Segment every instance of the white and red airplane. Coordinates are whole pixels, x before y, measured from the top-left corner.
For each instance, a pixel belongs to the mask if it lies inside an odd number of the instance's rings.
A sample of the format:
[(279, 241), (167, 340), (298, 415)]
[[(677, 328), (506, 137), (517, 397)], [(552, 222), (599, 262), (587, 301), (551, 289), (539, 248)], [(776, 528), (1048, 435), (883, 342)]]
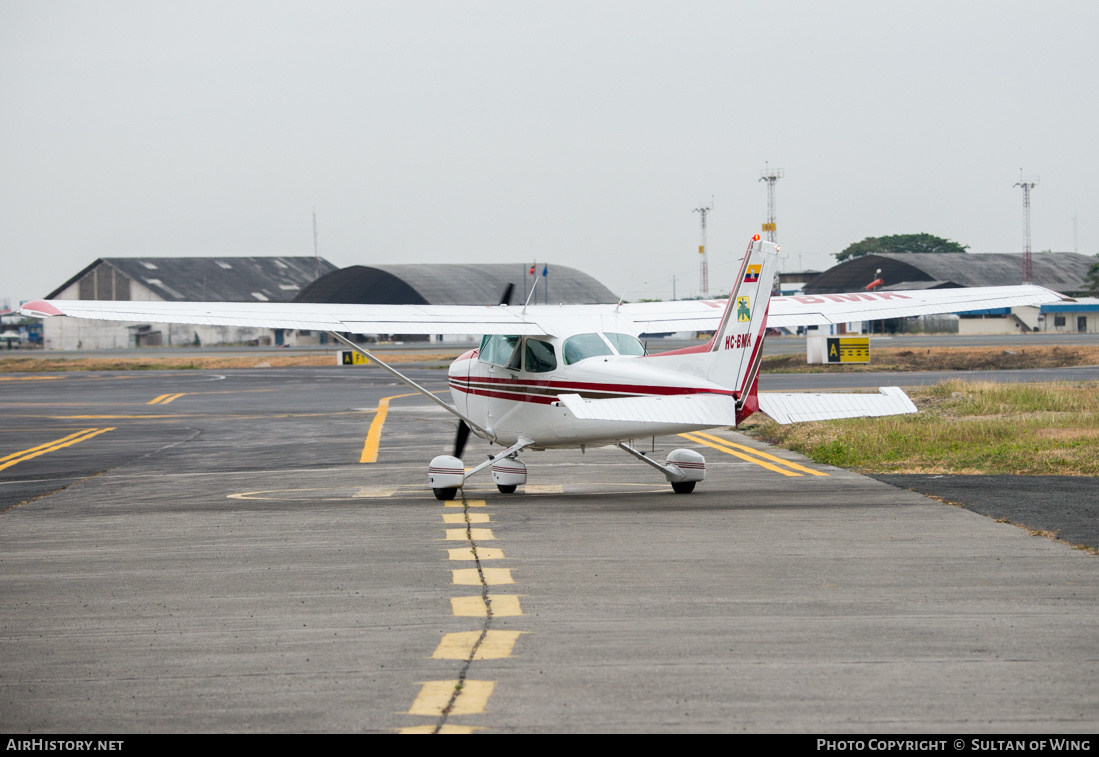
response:
[[(770, 296), (778, 249), (755, 236), (743, 257), (729, 299), (608, 305), (506, 306), (358, 305), (294, 303), (217, 303), (59, 300), (30, 302), (21, 307), (22, 314), (37, 317), (64, 316), (132, 322), (210, 324), (327, 331), (460, 419), (454, 455), (435, 456), (428, 468), (429, 482), (439, 500), (453, 499), (468, 479), (489, 466), (498, 489), (508, 494), (526, 482), (526, 466), (517, 456), (525, 449), (572, 448), (613, 444), (663, 473), (677, 493), (689, 493), (705, 476), (705, 459), (696, 450), (674, 449), (662, 464), (632, 446), (632, 440), (735, 425), (759, 410), (781, 423), (917, 412), (911, 400), (898, 387), (883, 387), (878, 394), (758, 393), (757, 384), (766, 328), (805, 326), (1055, 302), (1067, 298), (1039, 286), (1022, 286), (782, 297)], [(463, 354), (449, 367), (451, 405), (346, 338), (344, 334), (485, 334), (479, 348)], [(705, 345), (647, 356), (638, 335), (689, 330), (715, 332)], [(469, 431), (505, 449), (468, 471), (460, 458)]]

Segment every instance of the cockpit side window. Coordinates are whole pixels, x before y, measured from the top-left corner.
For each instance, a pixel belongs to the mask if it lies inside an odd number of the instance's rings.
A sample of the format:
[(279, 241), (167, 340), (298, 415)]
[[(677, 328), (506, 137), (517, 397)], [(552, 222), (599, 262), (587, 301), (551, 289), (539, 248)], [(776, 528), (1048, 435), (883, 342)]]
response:
[(603, 334), (611, 343), (620, 355), (631, 356), (644, 356), (646, 353), (645, 348), (637, 338), (628, 334), (607, 332)]
[(534, 373), (550, 372), (557, 368), (557, 361), (554, 348), (552, 344), (538, 340), (528, 338), (525, 343), (525, 355), (526, 371)]
[(614, 353), (608, 344), (599, 334), (591, 333), (573, 336), (565, 340), (562, 351), (565, 365), (570, 365), (592, 357), (613, 355)]
[(520, 353), (519, 348), (520, 337), (512, 335), (487, 335), (483, 337), (478, 356), (478, 360), (497, 365), (505, 366), (514, 370), (519, 370)]

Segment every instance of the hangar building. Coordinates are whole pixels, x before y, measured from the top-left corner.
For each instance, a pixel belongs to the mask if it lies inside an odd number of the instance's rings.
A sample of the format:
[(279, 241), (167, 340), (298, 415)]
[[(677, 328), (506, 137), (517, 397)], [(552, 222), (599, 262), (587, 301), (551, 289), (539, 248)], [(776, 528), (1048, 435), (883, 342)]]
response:
[(532, 303), (599, 304), (617, 301), (617, 297), (593, 277), (574, 269), (559, 265), (540, 266), (536, 276), (529, 275), (529, 264), (411, 264), (401, 265), (350, 266), (321, 276), (295, 297), (295, 301), (336, 303), (379, 304), (497, 305), (508, 284), (515, 285), (509, 304), (522, 305), (534, 279), (540, 280)]
[[(291, 300), (315, 279), (318, 271), (323, 275), (337, 269), (329, 261), (312, 257), (273, 257), (173, 258), (144, 257), (140, 258), (99, 258), (48, 295), (45, 299), (63, 299), (159, 301), (285, 302)], [(201, 345), (258, 343), (270, 344), (280, 336), (269, 329), (235, 327), (98, 321), (70, 318), (49, 318), (43, 322), (43, 341), (46, 349), (103, 349), (194, 344), (196, 337)]]
[[(862, 291), (880, 275), (884, 282), (876, 291), (1018, 285), (1022, 283), (1023, 253), (878, 253), (865, 255), (839, 264), (810, 280), (804, 287), (804, 294), (823, 294)], [(1030, 331), (1053, 331), (1076, 330), (1081, 323), (1085, 330), (1099, 330), (1099, 319), (1081, 319), (1073, 312), (1059, 310), (1056, 316), (1047, 314), (1048, 305), (1042, 307), (1004, 308), (959, 314), (959, 333), (1018, 333)], [(1086, 275), (1096, 257), (1066, 252), (1032, 253), (1032, 283), (1071, 296), (1078, 296), (1087, 293)], [(1068, 303), (1055, 307), (1072, 309)]]
[[(156, 301), (285, 302), (290, 301), (365, 304), (396, 304), (497, 305), (509, 284), (514, 284), (508, 305), (522, 305), (535, 280), (539, 281), (532, 303), (593, 304), (615, 302), (617, 297), (591, 276), (566, 266), (540, 264), (532, 277), (529, 264), (358, 265), (339, 269), (326, 260), (304, 257), (148, 258), (100, 258), (50, 293), (46, 299), (133, 300)], [(287, 346), (326, 343), (325, 335), (315, 332), (233, 327), (108, 322), (54, 317), (44, 321), (44, 346), (49, 349), (108, 349), (132, 347), (192, 345), (197, 339), (201, 345), (258, 344)]]
[[(534, 283), (538, 282), (530, 302), (542, 304), (596, 304), (616, 302), (618, 298), (597, 280), (581, 271), (560, 265), (538, 264), (535, 275), (530, 274), (530, 264), (427, 264), (352, 266), (322, 276), (300, 292), (294, 300), (299, 302), (361, 304), (499, 305), (505, 292), (513, 284), (508, 305), (523, 305)], [(432, 336), (431, 341), (461, 341), (481, 335), (446, 336)], [(422, 339), (392, 335), (400, 339)]]

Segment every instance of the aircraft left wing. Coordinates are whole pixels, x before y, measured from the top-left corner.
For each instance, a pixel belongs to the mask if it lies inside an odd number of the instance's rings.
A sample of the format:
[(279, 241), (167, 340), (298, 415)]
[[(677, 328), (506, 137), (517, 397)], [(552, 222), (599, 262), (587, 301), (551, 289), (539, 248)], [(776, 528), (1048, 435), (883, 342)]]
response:
[(24, 315), (35, 317), (64, 316), (114, 321), (193, 324), (330, 331), (363, 334), (479, 334), (546, 335), (545, 329), (522, 313), (520, 308), (471, 306), (314, 304), (310, 303), (220, 303), (142, 301), (38, 300), (24, 304), (19, 311)]

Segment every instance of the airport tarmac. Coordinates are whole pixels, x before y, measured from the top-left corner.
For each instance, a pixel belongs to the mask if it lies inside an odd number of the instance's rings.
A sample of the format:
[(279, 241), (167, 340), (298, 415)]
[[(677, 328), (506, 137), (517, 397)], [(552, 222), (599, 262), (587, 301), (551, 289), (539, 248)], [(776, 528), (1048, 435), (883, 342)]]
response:
[[(464, 502), (439, 503), (426, 487), (426, 462), (452, 445), (453, 427), (446, 414), (370, 368), (8, 375), (0, 383), (0, 728), (4, 733), (345, 732), (452, 729), (491, 732), (689, 731), (756, 732), (1096, 732), (1099, 722), (1099, 558), (1023, 529), (724, 431), (655, 440), (658, 452), (685, 445), (707, 456), (707, 478), (692, 495), (676, 495), (654, 471), (614, 449), (530, 452), (527, 494), (500, 495), (486, 478), (472, 481)], [(445, 388), (442, 371), (415, 371), (432, 390)], [(490, 449), (474, 439), (465, 452), (469, 463)]]

